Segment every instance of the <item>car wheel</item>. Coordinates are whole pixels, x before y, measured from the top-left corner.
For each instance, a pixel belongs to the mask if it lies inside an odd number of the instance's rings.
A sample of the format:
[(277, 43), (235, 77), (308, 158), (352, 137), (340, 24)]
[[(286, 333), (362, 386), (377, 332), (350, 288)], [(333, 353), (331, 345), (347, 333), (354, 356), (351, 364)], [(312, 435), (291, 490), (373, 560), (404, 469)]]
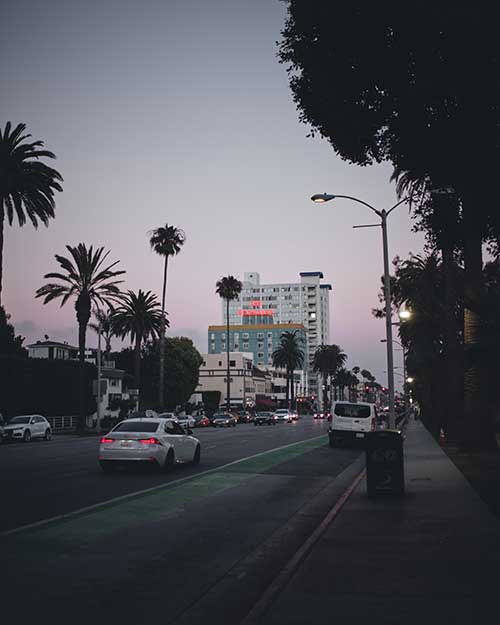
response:
[(110, 462), (107, 461), (103, 461), (99, 463), (102, 470), (105, 474), (109, 474), (115, 471), (115, 466)]
[(31, 434), (30, 430), (26, 429), (23, 435), (23, 441), (26, 442), (26, 443), (31, 441)]
[(47, 428), (46, 432), (45, 433), (44, 438), (46, 441), (50, 441), (52, 437), (52, 434), (50, 428)]
[(175, 457), (174, 453), (172, 449), (169, 449), (165, 462), (163, 466), (163, 471), (166, 473), (170, 472), (173, 468), (175, 464)]
[(200, 462), (201, 454), (201, 450), (200, 445), (197, 445), (196, 448), (193, 458), (192, 464), (194, 465), (198, 465)]

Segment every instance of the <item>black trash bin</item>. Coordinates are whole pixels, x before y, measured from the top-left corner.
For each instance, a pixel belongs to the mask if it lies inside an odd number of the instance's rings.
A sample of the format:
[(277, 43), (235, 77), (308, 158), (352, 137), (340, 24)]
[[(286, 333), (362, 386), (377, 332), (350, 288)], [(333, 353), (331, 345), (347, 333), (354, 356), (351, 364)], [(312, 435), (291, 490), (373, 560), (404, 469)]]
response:
[(400, 431), (387, 429), (367, 433), (365, 440), (366, 445), (367, 492), (369, 497), (388, 495), (395, 495), (402, 496), (405, 490), (404, 473), (403, 442), (403, 437)]

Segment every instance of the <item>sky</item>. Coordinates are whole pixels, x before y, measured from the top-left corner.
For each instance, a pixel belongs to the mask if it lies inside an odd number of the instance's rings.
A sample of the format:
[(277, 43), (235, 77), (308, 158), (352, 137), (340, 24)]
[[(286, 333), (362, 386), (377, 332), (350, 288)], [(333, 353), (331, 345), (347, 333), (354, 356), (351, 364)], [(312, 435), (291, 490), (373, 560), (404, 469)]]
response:
[[(77, 328), (73, 304), (43, 303), (33, 295), (44, 282), (43, 274), (58, 269), (53, 254), (65, 252), (65, 245), (83, 242), (111, 250), (109, 258), (126, 270), (124, 288), (151, 290), (161, 296), (162, 260), (149, 249), (148, 232), (166, 222), (183, 229), (188, 237), (183, 250), (169, 265), (167, 300), (171, 336), (189, 335), (202, 353), (207, 347), (207, 325), (223, 321), (214, 283), (230, 273), (242, 279), (245, 271), (259, 271), (263, 283), (299, 281), (299, 271), (323, 271), (326, 281), (332, 284), (330, 341), (339, 344), (349, 356), (348, 365), (370, 369), (380, 383), (387, 385), (383, 320), (374, 319), (370, 311), (376, 306), (383, 268), (381, 231), (375, 228), (353, 229), (352, 225), (374, 223), (370, 210), (342, 199), (319, 206), (310, 201), (311, 194), (325, 192), (356, 196), (381, 209), (397, 202), (389, 164), (362, 168), (342, 161), (324, 139), (307, 137), (308, 127), (299, 122), (284, 67), (277, 60), (277, 44), (286, 16), (286, 5), (278, 0), (158, 0), (130, 1), (19, 0), (0, 4), (0, 107), (5, 121), (26, 123), (31, 134), (57, 155), (54, 165), (64, 177), (64, 192), (57, 195), (56, 219), (34, 231), (31, 225), (5, 227), (3, 302), (18, 333), (26, 337), (26, 344), (47, 336), (77, 344)], [(422, 252), (423, 237), (413, 232), (407, 208), (402, 205), (389, 218), (389, 252), (391, 257)], [(96, 344), (95, 335), (89, 330), (88, 345)], [(398, 352), (394, 364), (401, 366)]]

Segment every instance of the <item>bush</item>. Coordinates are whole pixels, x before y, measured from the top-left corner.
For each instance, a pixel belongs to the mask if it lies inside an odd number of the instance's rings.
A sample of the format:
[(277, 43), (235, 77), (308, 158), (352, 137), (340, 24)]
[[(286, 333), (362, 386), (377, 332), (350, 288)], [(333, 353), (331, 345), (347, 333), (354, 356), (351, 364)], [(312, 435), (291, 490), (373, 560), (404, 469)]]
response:
[[(27, 359), (5, 356), (0, 356), (0, 412), (9, 418), (16, 415), (37, 413), (46, 416), (59, 416), (76, 415), (79, 411), (79, 361), (64, 360)], [(96, 409), (96, 403), (92, 393), (92, 381), (97, 378), (96, 367), (89, 363), (85, 363), (86, 375), (86, 414), (92, 414)]]

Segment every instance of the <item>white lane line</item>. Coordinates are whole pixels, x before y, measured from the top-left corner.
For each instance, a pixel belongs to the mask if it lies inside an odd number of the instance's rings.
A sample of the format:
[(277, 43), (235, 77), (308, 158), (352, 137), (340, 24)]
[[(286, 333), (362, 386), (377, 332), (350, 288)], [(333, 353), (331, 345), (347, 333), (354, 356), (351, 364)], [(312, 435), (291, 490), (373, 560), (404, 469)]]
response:
[(46, 525), (61, 520), (70, 518), (109, 506), (118, 502), (126, 501), (148, 493), (163, 489), (197, 478), (220, 471), (228, 467), (233, 466), (248, 460), (310, 441), (317, 440), (324, 437), (324, 435), (304, 439), (285, 445), (251, 455), (199, 473), (189, 476), (130, 493), (88, 506), (66, 513), (38, 521), (5, 531), (0, 532), (0, 538), (1, 538)]

